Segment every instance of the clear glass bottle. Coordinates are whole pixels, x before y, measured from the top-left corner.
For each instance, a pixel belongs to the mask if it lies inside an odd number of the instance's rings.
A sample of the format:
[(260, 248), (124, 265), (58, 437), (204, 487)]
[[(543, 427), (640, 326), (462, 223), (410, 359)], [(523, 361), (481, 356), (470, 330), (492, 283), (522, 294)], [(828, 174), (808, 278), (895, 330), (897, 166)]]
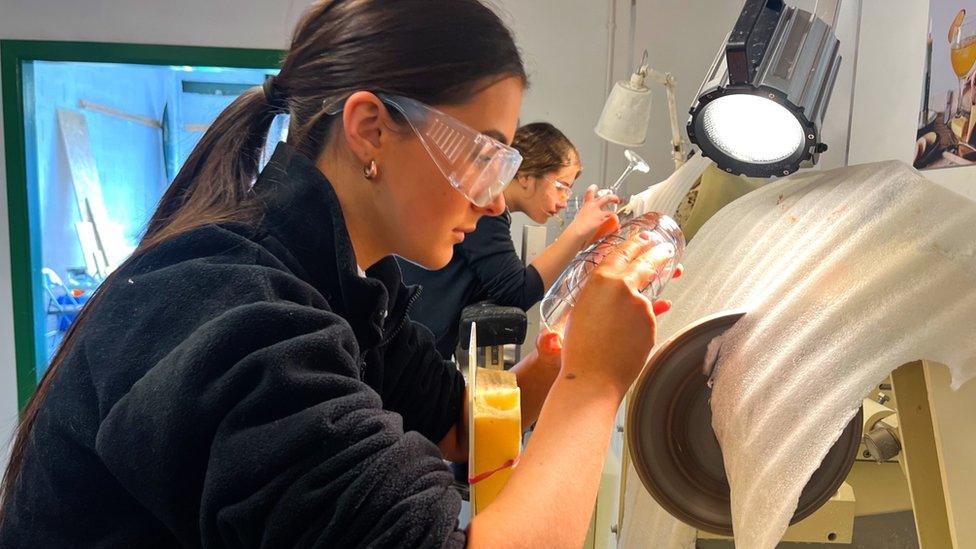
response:
[(642, 294), (652, 300), (657, 298), (673, 274), (682, 257), (685, 245), (683, 233), (674, 220), (669, 216), (656, 212), (650, 212), (625, 222), (619, 230), (605, 237), (579, 254), (562, 273), (544, 297), (540, 310), (543, 323), (550, 330), (562, 335), (569, 316), (576, 303), (577, 296), (591, 273), (603, 260), (606, 256), (622, 243), (642, 231), (647, 231), (655, 245), (669, 245), (673, 247), (673, 254), (670, 260), (659, 266), (656, 274), (648, 285), (642, 290)]

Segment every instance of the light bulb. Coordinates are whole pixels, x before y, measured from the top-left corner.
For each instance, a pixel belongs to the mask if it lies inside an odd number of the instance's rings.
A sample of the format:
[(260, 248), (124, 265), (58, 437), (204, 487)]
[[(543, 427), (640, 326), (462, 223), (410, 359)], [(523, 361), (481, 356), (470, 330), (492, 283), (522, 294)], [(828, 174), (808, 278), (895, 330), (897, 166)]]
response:
[(705, 138), (724, 153), (735, 159), (752, 164), (770, 164), (784, 160), (794, 155), (804, 145), (804, 131), (799, 121), (787, 108), (772, 100), (751, 94), (733, 94), (720, 97), (705, 105), (702, 112), (702, 126)]

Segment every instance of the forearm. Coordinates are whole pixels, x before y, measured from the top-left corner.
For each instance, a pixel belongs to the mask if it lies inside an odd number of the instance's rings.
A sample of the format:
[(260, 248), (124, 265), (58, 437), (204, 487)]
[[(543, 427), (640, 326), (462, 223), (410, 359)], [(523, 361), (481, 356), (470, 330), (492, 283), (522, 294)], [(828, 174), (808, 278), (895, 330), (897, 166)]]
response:
[(551, 365), (541, 362), (537, 351), (533, 351), (510, 370), (516, 374), (521, 396), (521, 415), (523, 429), (526, 429), (538, 419), (540, 412), (559, 371), (558, 365)]
[(468, 388), (465, 387), (462, 398), (461, 413), (453, 427), (448, 432), (437, 444), (438, 447), (445, 459), (455, 462), (467, 462), (469, 457), (468, 430), (467, 420), (468, 414)]
[(581, 250), (586, 242), (584, 235), (577, 234), (571, 228), (567, 228), (560, 237), (543, 251), (531, 264), (538, 272), (543, 282), (544, 288), (548, 290), (568, 264)]
[(593, 387), (584, 380), (560, 377), (553, 385), (550, 397), (546, 402), (533, 435), (510, 479), (495, 501), (473, 519), (468, 531), (469, 547), (579, 547), (584, 539), (592, 514), (614, 417), (622, 397), (618, 392), (601, 387)]

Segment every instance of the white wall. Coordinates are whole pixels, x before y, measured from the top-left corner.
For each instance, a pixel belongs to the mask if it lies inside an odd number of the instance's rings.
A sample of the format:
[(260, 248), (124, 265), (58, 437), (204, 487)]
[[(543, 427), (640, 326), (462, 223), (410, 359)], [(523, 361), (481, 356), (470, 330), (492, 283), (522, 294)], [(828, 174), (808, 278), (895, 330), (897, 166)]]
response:
[(530, 80), (530, 88), (524, 99), (521, 123), (541, 121), (551, 122), (566, 134), (579, 150), (584, 168), (584, 181), (589, 181), (599, 164), (601, 140), (592, 132), (604, 101), (604, 78), (607, 53), (607, 2), (598, 0), (508, 0), (504, 2), (493, 1), (500, 6), (502, 16), (514, 31), (525, 61)]
[[(688, 119), (688, 111), (696, 97), (698, 89), (719, 48), (730, 31), (741, 9), (742, 0), (638, 0), (634, 63), (640, 63), (642, 51), (647, 49), (649, 66), (659, 71), (672, 73), (676, 79), (676, 96), (678, 120), (685, 138), (684, 126)], [(652, 91), (652, 111), (646, 144), (636, 149), (651, 165), (650, 175), (634, 175), (628, 180), (626, 194), (639, 192), (651, 184), (667, 177), (674, 169), (671, 157), (670, 132), (665, 88), (656, 84), (649, 84)], [(614, 81), (627, 79), (635, 68), (628, 66), (630, 0), (618, 0), (616, 44), (614, 60)], [(623, 155), (624, 146), (609, 145), (608, 178), (612, 183), (627, 165)]]
[[(549, 121), (563, 131), (579, 150), (583, 167), (583, 174), (575, 187), (578, 197), (587, 184), (600, 183), (598, 176), (603, 144), (593, 131), (605, 98), (605, 80), (607, 47), (609, 0), (491, 0), (515, 34), (530, 77), (530, 88), (524, 99), (521, 122)], [(534, 223), (523, 214), (517, 213), (513, 215), (512, 235), (517, 250), (521, 250), (522, 226)], [(552, 221), (547, 225), (549, 242), (561, 231), (557, 222)]]
[(922, 92), (922, 83), (928, 15), (928, 2), (915, 0), (864, 0), (859, 48), (858, 77), (855, 92), (855, 111), (852, 121), (850, 163), (862, 163), (890, 159), (898, 159), (911, 164), (914, 151), (914, 143)]
[[(916, 136), (918, 109), (922, 101), (924, 63), (929, 12), (929, 2), (916, 0), (864, 0), (855, 103), (851, 137), (851, 163), (862, 163), (894, 158), (912, 164), (914, 151), (912, 143)], [(921, 173), (925, 177), (972, 200), (976, 200), (976, 167), (927, 170)], [(934, 40), (943, 40), (943, 36), (933, 36)], [(890, 29), (899, 29), (893, 34)]]

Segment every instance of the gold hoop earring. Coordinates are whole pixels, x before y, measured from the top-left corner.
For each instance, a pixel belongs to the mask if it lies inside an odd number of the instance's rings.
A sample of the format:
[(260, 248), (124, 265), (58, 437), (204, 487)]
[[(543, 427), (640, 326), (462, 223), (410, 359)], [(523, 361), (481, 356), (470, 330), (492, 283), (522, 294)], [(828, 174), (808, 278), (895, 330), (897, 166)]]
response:
[(377, 177), (378, 173), (378, 167), (375, 160), (371, 160), (369, 164), (365, 165), (363, 171), (364, 176), (367, 180), (371, 180)]

